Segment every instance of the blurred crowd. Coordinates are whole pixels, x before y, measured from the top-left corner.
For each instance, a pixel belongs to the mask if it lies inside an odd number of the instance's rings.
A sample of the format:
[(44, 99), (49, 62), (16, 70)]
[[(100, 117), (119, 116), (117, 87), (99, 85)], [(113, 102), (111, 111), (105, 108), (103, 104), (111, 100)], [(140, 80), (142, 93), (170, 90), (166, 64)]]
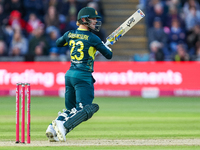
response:
[[(0, 0), (0, 58), (4, 56), (14, 56), (12, 57), (20, 56), (24, 57), (26, 61), (34, 61), (35, 57), (43, 56), (47, 56), (51, 58), (66, 58), (69, 52), (67, 47), (61, 47), (63, 48), (56, 47), (56, 42), (57, 38), (64, 34), (66, 31), (77, 28), (76, 24), (77, 14), (81, 8), (87, 6), (95, 8), (102, 17), (101, 21), (104, 23), (104, 14), (101, 2), (100, 0)], [(105, 42), (105, 33), (102, 29), (100, 33), (95, 33)]]
[(145, 11), (146, 17), (147, 32), (149, 53), (150, 53), (149, 58), (150, 61), (200, 61), (200, 0), (140, 0), (139, 8), (143, 9)]
[[(104, 24), (104, 12), (101, 0), (0, 0), (0, 61), (3, 56), (5, 57), (10, 56), (21, 56), (28, 61), (34, 61), (36, 57), (47, 56), (52, 59), (57, 58), (66, 60), (67, 56), (69, 56), (69, 52), (68, 47), (64, 47), (60, 48), (56, 46), (56, 42), (57, 38), (64, 34), (66, 31), (77, 28), (76, 21), (78, 11), (83, 7), (87, 6), (95, 8), (102, 18), (101, 20)], [(200, 0), (139, 0), (139, 5), (137, 6), (144, 11), (146, 15), (146, 21), (149, 55), (140, 57), (139, 59), (150, 61), (200, 61)], [(98, 32), (95, 33), (105, 42), (106, 34), (103, 28)]]

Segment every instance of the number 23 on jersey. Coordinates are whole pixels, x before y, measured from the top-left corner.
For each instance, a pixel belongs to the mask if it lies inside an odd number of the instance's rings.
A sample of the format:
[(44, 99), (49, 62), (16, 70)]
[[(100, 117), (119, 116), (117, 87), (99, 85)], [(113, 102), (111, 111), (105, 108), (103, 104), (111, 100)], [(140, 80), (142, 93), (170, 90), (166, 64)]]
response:
[[(84, 54), (83, 49), (84, 49), (84, 45), (82, 41), (79, 41), (75, 42), (74, 40), (70, 40), (69, 46), (70, 44), (71, 48), (70, 54), (71, 56), (72, 61), (73, 60), (77, 60), (79, 61), (83, 59), (84, 58)], [(88, 50), (89, 57), (90, 55), (93, 59), (94, 61), (94, 57), (96, 50), (94, 47), (90, 47)], [(74, 50), (75, 50), (79, 53), (75, 53), (73, 56), (72, 54)], [(74, 47), (79, 47), (78, 49), (74, 49), (76, 48)]]

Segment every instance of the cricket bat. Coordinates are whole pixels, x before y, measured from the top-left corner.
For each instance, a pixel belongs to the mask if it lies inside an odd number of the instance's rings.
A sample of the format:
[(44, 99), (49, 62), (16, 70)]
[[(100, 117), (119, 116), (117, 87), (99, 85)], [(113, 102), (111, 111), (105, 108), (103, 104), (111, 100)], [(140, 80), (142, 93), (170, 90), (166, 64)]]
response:
[(136, 24), (143, 18), (144, 18), (145, 14), (139, 9), (133, 14), (122, 24), (112, 33), (106, 38), (107, 40), (105, 44), (106, 45), (113, 45), (119, 38), (123, 36)]

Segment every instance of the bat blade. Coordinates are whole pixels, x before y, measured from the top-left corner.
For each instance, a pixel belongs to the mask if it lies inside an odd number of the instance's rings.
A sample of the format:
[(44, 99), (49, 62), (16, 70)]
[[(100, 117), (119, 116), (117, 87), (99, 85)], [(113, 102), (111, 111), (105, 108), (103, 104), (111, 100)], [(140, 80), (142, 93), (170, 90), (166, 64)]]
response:
[(106, 45), (112, 44), (110, 45), (112, 45), (121, 37), (127, 32), (136, 24), (146, 15), (139, 9), (133, 14), (122, 24), (112, 33), (106, 38), (107, 40)]

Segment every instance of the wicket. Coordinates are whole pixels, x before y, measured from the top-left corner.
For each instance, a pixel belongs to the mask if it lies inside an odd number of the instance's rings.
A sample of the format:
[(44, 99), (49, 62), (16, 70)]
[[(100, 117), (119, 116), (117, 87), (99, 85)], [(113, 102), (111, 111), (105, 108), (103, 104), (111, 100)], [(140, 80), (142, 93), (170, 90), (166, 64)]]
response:
[(30, 83), (17, 83), (16, 86), (16, 143), (20, 143), (19, 138), (19, 118), (20, 114), (19, 110), (20, 102), (20, 84), (21, 86), (21, 143), (25, 143), (25, 87), (27, 87), (27, 143), (30, 143), (30, 106), (31, 102)]

